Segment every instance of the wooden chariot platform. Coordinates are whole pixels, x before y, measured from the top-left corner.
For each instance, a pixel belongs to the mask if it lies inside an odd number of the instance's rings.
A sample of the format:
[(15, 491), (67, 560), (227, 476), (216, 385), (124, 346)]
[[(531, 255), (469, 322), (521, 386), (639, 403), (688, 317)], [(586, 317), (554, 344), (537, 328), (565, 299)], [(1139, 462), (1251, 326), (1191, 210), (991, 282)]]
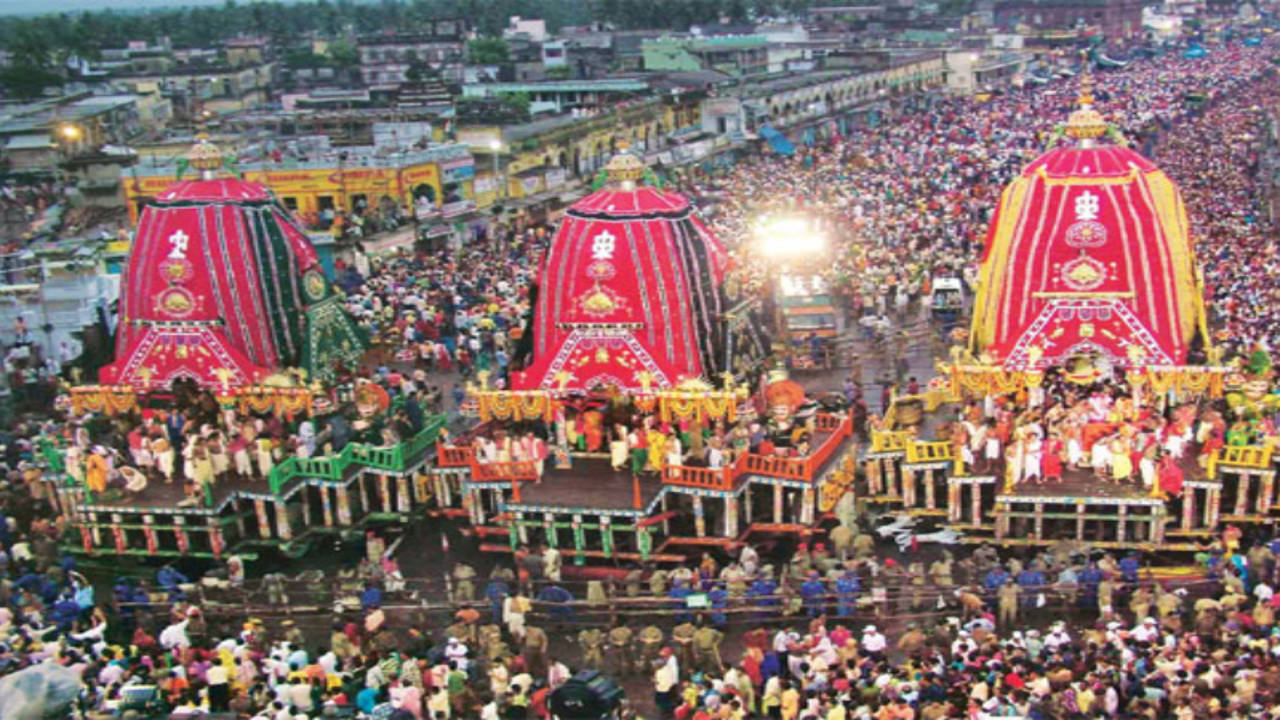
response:
[(513, 553), (522, 543), (558, 546), (581, 565), (590, 559), (679, 562), (712, 546), (733, 550), (750, 538), (818, 533), (821, 519), (842, 503), (852, 513), (852, 489), (859, 449), (852, 438), (852, 421), (847, 415), (819, 415), (812, 454), (802, 459), (745, 455), (726, 468), (682, 467), (633, 476), (629, 469), (615, 472), (604, 455), (574, 454), (571, 467), (557, 470), (549, 459), (541, 479), (533, 463), (478, 463), (471, 447), (440, 442), (444, 418), (434, 418), (420, 434), (393, 448), (351, 444), (334, 456), (284, 460), (263, 480), (217, 482), (195, 502), (184, 499), (180, 485), (151, 482), (141, 493), (113, 491), (96, 496), (66, 473), (63, 452), (47, 442), (41, 449), (54, 499), (79, 530), (79, 542), (71, 549), (94, 556), (191, 557), (219, 559), (233, 552), (249, 556), (266, 547), (294, 556), (307, 552), (314, 540), (327, 535), (359, 533), (365, 526), (406, 522), (425, 515), (458, 517), (486, 551)]
[(1181, 463), (1185, 481), (1178, 497), (1153, 496), (1137, 483), (1118, 484), (1096, 478), (1090, 470), (1066, 471), (1061, 482), (1006, 486), (1003, 462), (978, 473), (957, 459), (949, 443), (920, 440), (910, 431), (873, 431), (870, 446), (862, 461), (871, 501), (898, 506), (913, 515), (936, 516), (947, 526), (964, 534), (963, 543), (993, 542), (1006, 546), (1046, 546), (1070, 540), (1110, 549), (1136, 549), (1166, 552), (1194, 552), (1226, 523), (1264, 523), (1280, 519), (1276, 483), (1276, 465), (1270, 448), (1248, 446), (1223, 448), (1207, 456), (1202, 467), (1197, 446), (1191, 445)]
[(193, 502), (185, 499), (180, 485), (151, 482), (140, 492), (111, 491), (95, 495), (65, 472), (63, 451), (47, 443), (40, 450), (51, 471), (45, 475), (60, 512), (72, 519), (81, 536), (74, 549), (90, 555), (220, 558), (231, 552), (249, 554), (262, 547), (274, 547), (289, 555), (300, 555), (320, 536), (356, 532), (370, 524), (407, 521), (418, 509), (445, 504), (458, 497), (459, 486), (430, 473), (444, 417), (431, 418), (421, 432), (396, 446), (383, 447), (352, 443), (335, 455), (302, 459), (291, 456), (276, 466), (265, 480), (219, 481)]
[(687, 555), (713, 546), (733, 550), (752, 536), (817, 533), (820, 518), (844, 501), (852, 511), (852, 487), (859, 449), (853, 440), (852, 422), (847, 415), (818, 415), (812, 454), (801, 459), (744, 454), (727, 468), (679, 467), (634, 475), (627, 469), (615, 472), (604, 455), (573, 454), (571, 468), (556, 469), (549, 459), (540, 479), (533, 463), (478, 463), (470, 446), (440, 446), (434, 472), (459, 476), (472, 531), (483, 539), (482, 550), (510, 553), (542, 542), (561, 549), (579, 565), (591, 559), (667, 562), (683, 562)]

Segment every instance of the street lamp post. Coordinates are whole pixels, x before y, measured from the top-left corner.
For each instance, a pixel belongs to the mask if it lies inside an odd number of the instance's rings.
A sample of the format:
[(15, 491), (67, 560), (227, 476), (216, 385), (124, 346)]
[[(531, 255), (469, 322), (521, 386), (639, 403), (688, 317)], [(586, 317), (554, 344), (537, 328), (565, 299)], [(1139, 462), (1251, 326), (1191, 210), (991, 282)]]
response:
[(75, 145), (83, 138), (83, 129), (74, 123), (64, 122), (58, 124), (56, 128), (57, 137), (54, 167), (55, 178), (59, 185), (63, 185), (66, 179), (62, 164), (74, 156), (76, 151)]
[(491, 242), (497, 239), (498, 231), (504, 227), (505, 223), (504, 213), (506, 209), (499, 205), (499, 201), (509, 195), (505, 173), (502, 172), (500, 155), (504, 145), (499, 138), (493, 138), (488, 144), (492, 160), (492, 175), (495, 183), (501, 182), (502, 187), (501, 194), (496, 183), (493, 192), (493, 201), (491, 205), (493, 209), (493, 215), (497, 220), (498, 224), (496, 230), (491, 223)]
[[(493, 139), (489, 143), (493, 165), (492, 171), (494, 175), (495, 182), (497, 182), (500, 174), (502, 181), (502, 189), (500, 197), (504, 198), (508, 196), (508, 191), (505, 174), (501, 168), (501, 153), (503, 149), (503, 143), (498, 139)], [(497, 188), (495, 188), (495, 199), (499, 196)]]

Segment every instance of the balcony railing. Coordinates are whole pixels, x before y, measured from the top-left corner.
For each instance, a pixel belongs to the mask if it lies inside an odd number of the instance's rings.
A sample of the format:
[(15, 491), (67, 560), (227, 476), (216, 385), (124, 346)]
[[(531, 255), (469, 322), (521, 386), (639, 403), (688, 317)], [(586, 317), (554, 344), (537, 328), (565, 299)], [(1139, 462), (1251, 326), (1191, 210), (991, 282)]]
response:
[[(808, 456), (794, 458), (749, 454), (740, 455), (733, 464), (720, 468), (685, 466), (670, 466), (663, 471), (663, 484), (719, 491), (734, 491), (743, 475), (759, 475), (805, 482), (814, 482), (819, 471), (852, 433), (852, 420), (850, 416), (819, 414), (816, 421), (816, 429), (819, 435), (826, 435)], [(470, 467), (473, 480), (479, 482), (511, 482), (513, 486), (513, 499), (518, 502), (518, 483), (537, 479), (536, 468), (530, 463), (511, 462), (505, 463), (481, 463), (476, 461), (473, 449), (468, 446), (440, 446), (437, 455), (437, 467)]]
[(472, 468), (472, 479), (479, 482), (508, 481), (529, 481), (536, 480), (538, 475), (535, 463), (527, 461), (509, 461), (511, 462), (475, 463)]
[[(415, 459), (420, 457), (435, 443), (446, 421), (444, 415), (428, 418), (424, 427), (419, 433), (393, 446), (376, 446), (351, 442), (334, 455), (305, 458), (290, 456), (273, 467), (267, 478), (267, 484), (272, 494), (280, 494), (294, 479), (342, 480), (351, 465), (388, 472), (404, 472)], [(39, 445), (41, 456), (52, 472), (61, 473), (66, 471), (65, 451), (44, 438)], [(205, 506), (212, 506), (212, 493), (206, 485), (204, 496)], [(92, 495), (86, 487), (86, 499), (92, 503)], [(66, 482), (75, 482), (67, 475)]]
[(463, 467), (470, 467), (475, 461), (475, 452), (471, 446), (462, 446), (442, 445), (438, 447), (437, 466), (450, 468)]
[(736, 475), (734, 466), (729, 466), (715, 469), (703, 467), (680, 466), (666, 468), (663, 480), (665, 484), (692, 487), (711, 490), (727, 490), (732, 488)]

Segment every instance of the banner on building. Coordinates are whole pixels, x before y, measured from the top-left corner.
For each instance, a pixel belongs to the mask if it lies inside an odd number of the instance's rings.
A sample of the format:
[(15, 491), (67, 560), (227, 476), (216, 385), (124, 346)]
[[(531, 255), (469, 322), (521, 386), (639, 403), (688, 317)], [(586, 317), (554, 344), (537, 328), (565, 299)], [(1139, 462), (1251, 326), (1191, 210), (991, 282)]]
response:
[(475, 166), (474, 161), (470, 158), (451, 161), (440, 164), (441, 172), (442, 182), (447, 183), (453, 183), (475, 178)]

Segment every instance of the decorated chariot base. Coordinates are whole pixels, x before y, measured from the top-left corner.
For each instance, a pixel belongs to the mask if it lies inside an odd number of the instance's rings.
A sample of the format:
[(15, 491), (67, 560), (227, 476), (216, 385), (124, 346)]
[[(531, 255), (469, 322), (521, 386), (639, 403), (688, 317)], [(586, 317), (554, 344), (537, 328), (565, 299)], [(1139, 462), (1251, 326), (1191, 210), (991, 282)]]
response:
[(1129, 371), (1127, 378), (1081, 382), (1058, 370), (1025, 376), (1002, 375), (999, 388), (970, 389), (946, 376), (936, 377), (926, 395), (898, 398), (888, 418), (870, 431), (871, 442), (862, 462), (869, 502), (886, 504), (912, 516), (931, 516), (970, 543), (994, 542), (1004, 546), (1047, 546), (1070, 541), (1103, 548), (1124, 548), (1163, 552), (1196, 552), (1233, 523), (1271, 523), (1279, 516), (1273, 452), (1278, 436), (1271, 420), (1276, 396), (1263, 394), (1269, 383), (1249, 380), (1235, 368), (1226, 371), (1189, 369)]
[(1276, 434), (1261, 394), (1270, 386), (1270, 360), (1263, 355), (1240, 367), (1223, 367), (1207, 331), (1202, 281), (1180, 192), (1160, 169), (1127, 147), (1095, 109), (1087, 74), (1079, 106), (1061, 132), (1067, 143), (1043, 154), (1006, 188), (991, 223), (982, 262), (971, 330), (953, 332), (957, 345), (924, 396), (899, 399), (881, 427), (873, 431), (865, 466), (870, 495), (916, 514), (937, 515), (969, 541), (1034, 546), (1076, 541), (1100, 547), (1189, 552), (1231, 522), (1269, 522), (1277, 500), (1271, 453)]
[[(604, 393), (575, 397), (542, 392), (474, 391), (481, 423), (472, 436), (441, 446), (435, 471), (459, 477), (472, 526), (487, 540), (483, 549), (505, 553), (542, 542), (572, 553), (579, 565), (590, 558), (678, 561), (701, 546), (736, 547), (753, 534), (808, 534), (844, 499), (843, 512), (852, 513), (852, 487), (857, 451), (850, 414), (821, 412), (796, 382), (771, 382), (764, 393), (769, 415), (759, 414), (745, 389), (730, 387), (720, 390), (690, 382), (672, 390), (626, 396)], [(544, 433), (553, 439), (549, 446), (537, 438)]]
[[(601, 187), (571, 207), (557, 230), (540, 271), (528, 355), (511, 376), (510, 389), (471, 388), (470, 397), (481, 424), (472, 433), (441, 447), (437, 471), (459, 477), (471, 524), (485, 539), (484, 549), (507, 553), (540, 543), (569, 550), (579, 564), (592, 557), (676, 561), (706, 545), (734, 547), (756, 533), (808, 534), (846, 497), (845, 511), (851, 515), (856, 453), (851, 415), (838, 408), (822, 412), (799, 384), (784, 379), (755, 383), (766, 343), (741, 308), (730, 309), (721, 288), (727, 259), (721, 244), (697, 218), (686, 198), (663, 190), (637, 157), (622, 151), (603, 170)], [(735, 385), (735, 374), (748, 380)]]
[[(49, 480), (59, 512), (75, 520), (80, 532), (80, 550), (90, 555), (181, 556), (220, 558), (233, 552), (251, 556), (255, 548), (272, 547), (294, 556), (305, 553), (319, 536), (357, 533), (366, 525), (408, 522), (421, 509), (448, 506), (459, 490), (429, 471), (444, 418), (435, 418), (417, 435), (391, 446), (349, 442), (340, 453), (308, 458), (292, 456), (271, 467), (266, 474), (229, 475), (202, 486), (193, 498), (181, 483), (146, 482), (140, 490), (114, 489), (94, 493), (83, 479), (85, 468), (69, 468), (67, 452), (50, 443), (43, 443), (40, 454), (54, 472)], [(130, 476), (138, 470), (124, 467)]]

